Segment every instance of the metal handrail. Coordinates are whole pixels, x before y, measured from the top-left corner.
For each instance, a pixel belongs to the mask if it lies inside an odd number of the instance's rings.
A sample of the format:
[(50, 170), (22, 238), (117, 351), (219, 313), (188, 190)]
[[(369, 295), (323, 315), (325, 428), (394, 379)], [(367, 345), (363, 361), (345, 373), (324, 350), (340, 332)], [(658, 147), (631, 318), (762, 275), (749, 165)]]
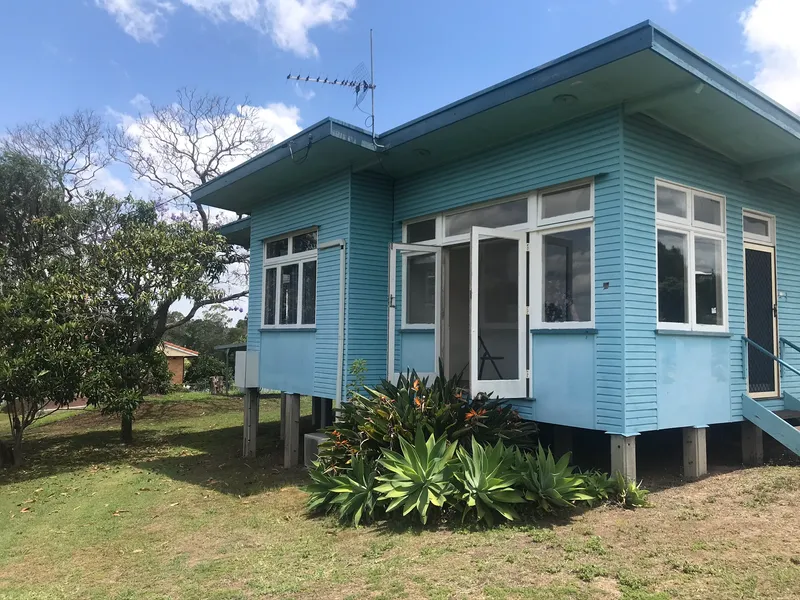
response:
[(781, 344), (784, 344), (788, 346), (798, 352), (800, 352), (800, 347), (784, 337), (780, 337), (779, 340)]
[[(743, 346), (743, 369), (745, 372), (745, 377), (747, 377), (747, 346), (749, 345), (755, 348), (778, 363), (782, 367), (788, 369), (798, 375), (800, 375), (800, 370), (786, 362), (785, 360), (776, 356), (771, 352), (758, 344), (746, 336), (742, 336)], [(790, 343), (792, 347), (798, 348), (797, 347)]]

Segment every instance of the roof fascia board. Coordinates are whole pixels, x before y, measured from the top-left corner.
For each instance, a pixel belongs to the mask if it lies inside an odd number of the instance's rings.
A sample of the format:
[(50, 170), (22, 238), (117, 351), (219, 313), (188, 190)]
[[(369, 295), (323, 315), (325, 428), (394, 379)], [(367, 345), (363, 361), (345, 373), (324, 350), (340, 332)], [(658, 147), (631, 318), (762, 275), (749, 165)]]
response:
[(540, 90), (652, 47), (654, 27), (648, 20), (630, 28), (474, 94), (384, 133), (379, 138), (380, 143), (388, 148), (395, 147), (427, 134), (523, 96)]
[(223, 236), (249, 229), (251, 225), (251, 217), (248, 216), (232, 222), (224, 224), (217, 228), (217, 232)]
[(800, 139), (800, 119), (790, 111), (698, 52), (659, 28), (653, 26), (653, 50), (657, 53), (679, 66), (710, 86), (725, 94), (795, 137)]
[(308, 143), (316, 143), (328, 137), (332, 137), (372, 150), (376, 148), (370, 133), (331, 118), (326, 118), (296, 134), (278, 145), (237, 166), (220, 176), (196, 188), (192, 192), (191, 196), (193, 201), (198, 202), (203, 198), (251, 174), (292, 156), (293, 152), (302, 151)]

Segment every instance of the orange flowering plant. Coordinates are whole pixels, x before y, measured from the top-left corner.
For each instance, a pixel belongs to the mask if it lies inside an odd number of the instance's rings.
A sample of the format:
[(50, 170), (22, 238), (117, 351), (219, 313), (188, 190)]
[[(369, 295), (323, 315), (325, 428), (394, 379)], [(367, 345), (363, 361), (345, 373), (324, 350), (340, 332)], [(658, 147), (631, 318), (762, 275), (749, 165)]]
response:
[(374, 387), (365, 384), (360, 391), (350, 390), (347, 401), (338, 411), (336, 425), (327, 430), (329, 439), (321, 444), (319, 458), (321, 467), (328, 473), (340, 473), (348, 468), (355, 455), (372, 462), (380, 458), (382, 450), (400, 451), (400, 440), (413, 441), (417, 429), (437, 438), (442, 437), (463, 447), (470, 447), (472, 437), (482, 444), (494, 444), (498, 441), (523, 449), (536, 447), (538, 430), (534, 422), (522, 419), (512, 404), (485, 394), (470, 395), (462, 386), (463, 376), (462, 372), (447, 378), (440, 362), (439, 374), (432, 382), (413, 371), (401, 374), (396, 384), (385, 381)]

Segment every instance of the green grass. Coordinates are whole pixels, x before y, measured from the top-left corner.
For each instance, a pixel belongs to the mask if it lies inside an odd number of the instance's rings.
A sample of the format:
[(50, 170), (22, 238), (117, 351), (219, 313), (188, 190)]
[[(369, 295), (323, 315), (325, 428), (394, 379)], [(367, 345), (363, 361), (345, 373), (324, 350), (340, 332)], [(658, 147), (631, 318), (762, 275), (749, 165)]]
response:
[[(333, 598), (437, 598), (548, 599), (791, 598), (800, 587), (800, 471), (791, 467), (769, 467), (732, 472), (652, 494), (652, 508), (632, 512), (606, 506), (558, 520), (483, 531), (390, 527), (342, 528), (328, 518), (311, 518), (304, 512), (303, 470), (283, 470), (276, 399), (262, 401), (258, 457), (241, 459), (242, 407), (240, 399), (183, 393), (149, 400), (140, 410), (135, 423), (136, 444), (128, 448), (118, 443), (118, 423), (93, 411), (55, 414), (28, 431), (26, 447), (30, 461), (25, 469), (0, 472), (0, 599)], [(309, 414), (310, 402), (304, 398), (303, 415)]]

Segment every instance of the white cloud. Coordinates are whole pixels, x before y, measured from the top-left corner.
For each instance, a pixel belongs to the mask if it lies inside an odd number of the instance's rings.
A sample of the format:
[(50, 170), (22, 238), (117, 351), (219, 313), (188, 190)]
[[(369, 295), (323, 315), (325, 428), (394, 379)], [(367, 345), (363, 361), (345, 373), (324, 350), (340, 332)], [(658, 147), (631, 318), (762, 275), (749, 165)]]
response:
[(797, 25), (800, 21), (800, 3), (796, 0), (756, 0), (753, 5), (744, 11), (740, 17), (747, 49), (758, 56), (755, 78), (752, 83), (760, 89), (795, 112), (800, 112), (800, 37), (797, 30)]
[[(356, 0), (174, 0), (216, 22), (231, 20), (245, 24), (270, 37), (278, 48), (305, 57), (318, 56), (318, 49), (309, 38), (309, 31), (320, 26), (330, 26), (348, 20), (350, 12), (356, 7)], [(114, 16), (124, 31), (140, 42), (157, 42), (162, 35), (167, 16), (175, 11), (175, 4), (162, 0), (95, 0), (96, 4)]]
[(95, 0), (95, 4), (105, 10), (114, 17), (118, 24), (125, 32), (139, 42), (157, 43), (162, 36), (162, 26), (168, 15), (174, 12), (175, 5), (164, 0)]
[(140, 93), (138, 93), (130, 100), (130, 104), (135, 108), (141, 112), (145, 112), (150, 108), (151, 104), (150, 99)]
[(299, 82), (295, 82), (293, 87), (296, 94), (302, 99), (307, 101), (313, 99), (316, 95), (315, 91), (309, 88), (301, 86)]
[(666, 6), (669, 12), (676, 13), (679, 8), (679, 0), (666, 0)]

